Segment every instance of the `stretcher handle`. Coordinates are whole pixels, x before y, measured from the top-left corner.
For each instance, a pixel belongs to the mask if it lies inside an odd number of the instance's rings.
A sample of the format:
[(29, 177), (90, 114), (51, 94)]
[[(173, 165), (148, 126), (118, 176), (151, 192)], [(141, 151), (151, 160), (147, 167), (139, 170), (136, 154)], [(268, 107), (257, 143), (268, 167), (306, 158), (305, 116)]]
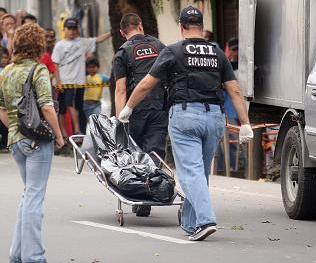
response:
[[(81, 150), (77, 144), (75, 140), (79, 140), (79, 138), (82, 142), (84, 138), (84, 135), (73, 135), (69, 137), (69, 142), (72, 144), (73, 148), (74, 157), (75, 165), (75, 171), (77, 174), (81, 174), (82, 171), (86, 160), (86, 156), (85, 155)], [(80, 163), (79, 160), (78, 156), (82, 157)]]
[(174, 175), (173, 171), (161, 157), (154, 151), (153, 151), (149, 153), (149, 155), (153, 155), (167, 168), (171, 174), (173, 179), (174, 179)]
[(92, 156), (89, 152), (86, 152), (87, 159), (88, 163), (87, 161), (89, 167), (94, 173), (100, 182), (106, 186), (107, 188), (108, 186), (107, 179), (105, 174), (104, 173), (104, 172), (97, 162), (96, 162)]

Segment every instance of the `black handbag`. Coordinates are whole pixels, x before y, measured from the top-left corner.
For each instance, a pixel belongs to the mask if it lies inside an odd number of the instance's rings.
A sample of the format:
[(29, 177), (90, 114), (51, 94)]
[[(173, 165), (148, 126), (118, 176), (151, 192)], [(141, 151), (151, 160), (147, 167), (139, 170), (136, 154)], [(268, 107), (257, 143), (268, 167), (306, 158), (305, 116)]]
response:
[(17, 105), (18, 113), (18, 127), (21, 134), (30, 139), (37, 141), (51, 141), (55, 139), (55, 136), (51, 128), (47, 122), (43, 118), (40, 110), (37, 104), (36, 95), (33, 88), (33, 84), (32, 84), (34, 72), (36, 68), (37, 64), (32, 67), (32, 68), (22, 88), (22, 97), (18, 101)]

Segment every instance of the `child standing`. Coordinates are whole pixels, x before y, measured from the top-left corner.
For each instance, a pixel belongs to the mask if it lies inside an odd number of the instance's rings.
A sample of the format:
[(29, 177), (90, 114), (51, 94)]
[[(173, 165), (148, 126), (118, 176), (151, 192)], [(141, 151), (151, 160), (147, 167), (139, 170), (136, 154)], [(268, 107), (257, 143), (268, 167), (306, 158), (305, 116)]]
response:
[[(86, 88), (84, 94), (84, 103), (83, 107), (86, 118), (88, 119), (91, 114), (100, 114), (101, 112), (101, 100), (103, 91), (103, 87), (96, 87), (94, 88)], [(109, 81), (109, 77), (103, 74), (99, 74), (98, 72), (100, 65), (99, 66), (99, 62), (96, 58), (92, 58), (87, 60), (86, 65), (86, 69), (88, 74), (86, 80), (86, 84), (104, 84), (108, 82)]]
[[(57, 86), (64, 84), (84, 84), (86, 75), (85, 65), (86, 55), (95, 52), (96, 44), (103, 42), (111, 37), (111, 33), (109, 32), (93, 38), (83, 38), (79, 36), (79, 21), (75, 18), (67, 18), (64, 23), (64, 28), (65, 38), (57, 42), (52, 53), (52, 61), (56, 64), (56, 68), (59, 73), (60, 81)], [(61, 128), (64, 124), (64, 118), (67, 110), (69, 112), (72, 120), (74, 134), (79, 134), (85, 130), (86, 122), (83, 109), (83, 98), (84, 90), (79, 88), (66, 88), (63, 93), (59, 93), (59, 101), (60, 105), (64, 105), (64, 111), (60, 110), (60, 120)]]

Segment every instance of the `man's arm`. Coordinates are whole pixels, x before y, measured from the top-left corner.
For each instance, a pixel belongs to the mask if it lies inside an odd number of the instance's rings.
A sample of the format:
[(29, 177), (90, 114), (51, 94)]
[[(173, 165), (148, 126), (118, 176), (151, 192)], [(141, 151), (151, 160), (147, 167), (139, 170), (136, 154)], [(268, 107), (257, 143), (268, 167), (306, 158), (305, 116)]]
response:
[(142, 101), (147, 95), (157, 84), (160, 80), (148, 74), (147, 74), (136, 87), (133, 92), (128, 101), (126, 105), (130, 108), (132, 108), (132, 109)]
[(141, 102), (146, 96), (156, 85), (160, 80), (148, 74), (147, 74), (136, 87), (132, 93), (132, 94), (122, 111), (119, 114), (118, 118), (121, 122), (126, 123), (124, 122), (129, 122), (129, 118), (132, 114), (133, 110), (133, 108)]
[(3, 124), (8, 128), (9, 124), (8, 119), (8, 114), (6, 109), (2, 108), (0, 108), (0, 119)]
[(103, 42), (111, 37), (111, 32), (107, 32), (107, 33), (101, 35), (96, 38), (96, 43), (98, 43)]
[(115, 101), (116, 117), (118, 117), (120, 113), (126, 104), (126, 81), (127, 81), (126, 77), (122, 78), (121, 78), (116, 81), (115, 96)]
[(231, 80), (233, 81), (228, 81), (224, 83), (224, 87), (228, 93), (231, 98), (233, 105), (237, 113), (241, 124), (249, 124), (249, 120), (248, 115), (246, 108), (245, 102), (240, 89), (237, 81), (235, 80)]

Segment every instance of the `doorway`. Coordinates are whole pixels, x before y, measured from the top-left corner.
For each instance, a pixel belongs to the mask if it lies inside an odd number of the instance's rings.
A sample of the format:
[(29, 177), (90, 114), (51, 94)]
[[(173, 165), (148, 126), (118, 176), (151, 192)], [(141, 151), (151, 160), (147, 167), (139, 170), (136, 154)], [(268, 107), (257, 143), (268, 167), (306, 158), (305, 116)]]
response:
[(238, 38), (239, 6), (239, 0), (212, 0), (212, 6), (214, 9), (213, 15), (214, 23), (214, 29), (216, 40), (223, 49), (225, 44), (230, 38), (234, 37)]

